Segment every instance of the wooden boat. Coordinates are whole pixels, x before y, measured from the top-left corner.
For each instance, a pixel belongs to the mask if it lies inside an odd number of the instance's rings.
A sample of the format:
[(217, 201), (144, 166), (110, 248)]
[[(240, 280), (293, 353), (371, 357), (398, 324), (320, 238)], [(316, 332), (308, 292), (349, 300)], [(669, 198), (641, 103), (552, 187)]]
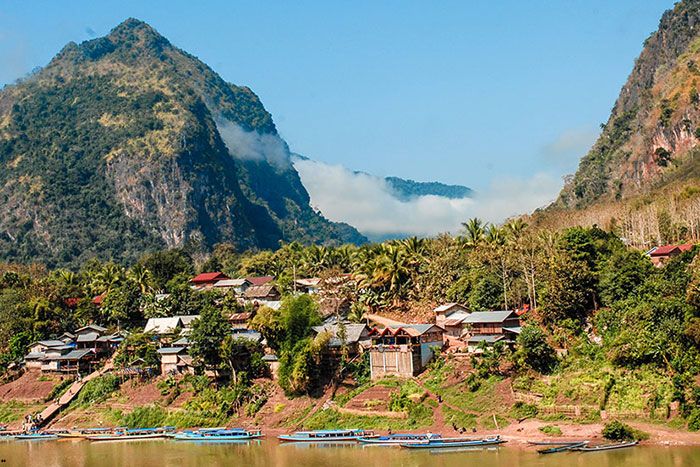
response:
[(587, 440), (582, 442), (562, 444), (545, 449), (538, 450), (538, 453), (543, 454), (549, 454), (563, 452), (573, 450), (577, 448), (584, 447), (588, 444)]
[(636, 446), (638, 443), (638, 441), (634, 441), (630, 442), (626, 442), (605, 444), (592, 446), (585, 446), (572, 449), (576, 451), (587, 452), (591, 452), (606, 451), (610, 450), (626, 448)]
[(384, 445), (397, 445), (422, 441), (426, 442), (433, 439), (440, 439), (442, 435), (429, 433), (423, 434), (393, 434), (384, 436), (366, 437), (361, 437), (356, 440), (363, 444)]
[(161, 428), (151, 428), (129, 429), (115, 429), (113, 433), (106, 434), (88, 435), (84, 437), (91, 441), (127, 441), (150, 440), (164, 438), (168, 437), (174, 430), (174, 427), (163, 427)]
[(567, 441), (563, 440), (557, 441), (528, 441), (527, 444), (534, 446), (558, 446), (572, 444), (581, 443), (586, 440), (571, 440)]
[(242, 428), (235, 428), (231, 429), (203, 429), (191, 431), (186, 431), (173, 434), (172, 438), (176, 440), (185, 441), (243, 441), (261, 438), (263, 435), (260, 430), (246, 430)]
[(427, 449), (450, 448), (475, 447), (498, 445), (507, 442), (501, 439), (500, 436), (493, 437), (480, 439), (460, 438), (441, 438), (425, 441), (420, 441), (413, 443), (404, 443), (399, 446), (412, 449)]
[(34, 432), (32, 433), (25, 433), (19, 434), (14, 436), (14, 439), (19, 440), (37, 441), (58, 439), (58, 434), (54, 433), (46, 432)]
[(360, 429), (349, 429), (345, 430), (327, 430), (305, 431), (301, 431), (286, 435), (277, 436), (279, 440), (287, 442), (325, 443), (329, 442), (350, 441), (356, 441), (362, 438), (369, 438), (377, 436), (373, 432)]
[(84, 429), (78, 429), (70, 430), (66, 432), (62, 433), (57, 433), (58, 437), (62, 438), (75, 439), (83, 439), (92, 435), (109, 434), (115, 431), (113, 428), (86, 428)]

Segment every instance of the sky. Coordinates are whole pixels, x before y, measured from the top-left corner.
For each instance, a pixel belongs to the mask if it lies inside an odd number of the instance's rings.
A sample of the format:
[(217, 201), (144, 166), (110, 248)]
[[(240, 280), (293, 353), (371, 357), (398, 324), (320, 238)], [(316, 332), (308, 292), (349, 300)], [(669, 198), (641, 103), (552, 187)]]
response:
[[(320, 162), (320, 169), (332, 171), (342, 167), (372, 174), (467, 185), (488, 199), (521, 193), (527, 210), (553, 199), (561, 186), (562, 176), (574, 172), (578, 161), (594, 141), (635, 61), (645, 39), (655, 30), (663, 11), (673, 6), (673, 0), (553, 0), (389, 1), (287, 2), (249, 1), (33, 1), (0, 0), (0, 85), (10, 83), (51, 59), (69, 40), (78, 42), (106, 34), (118, 23), (130, 16), (146, 21), (177, 46), (199, 57), (229, 82), (250, 86), (260, 97), (292, 150)], [(326, 212), (331, 202), (307, 186), (314, 201)], [(514, 201), (508, 210), (524, 209)]]

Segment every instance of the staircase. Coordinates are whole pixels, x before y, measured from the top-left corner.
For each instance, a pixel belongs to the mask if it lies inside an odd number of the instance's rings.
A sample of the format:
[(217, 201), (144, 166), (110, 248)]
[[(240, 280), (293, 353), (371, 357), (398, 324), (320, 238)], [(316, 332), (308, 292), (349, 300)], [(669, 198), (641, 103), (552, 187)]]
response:
[(74, 382), (64, 394), (56, 401), (54, 401), (43, 410), (40, 415), (42, 421), (40, 426), (46, 425), (55, 415), (68, 405), (75, 398), (86, 383), (105, 374), (113, 369), (113, 363), (111, 359), (109, 359), (102, 368), (91, 373), (80, 380)]

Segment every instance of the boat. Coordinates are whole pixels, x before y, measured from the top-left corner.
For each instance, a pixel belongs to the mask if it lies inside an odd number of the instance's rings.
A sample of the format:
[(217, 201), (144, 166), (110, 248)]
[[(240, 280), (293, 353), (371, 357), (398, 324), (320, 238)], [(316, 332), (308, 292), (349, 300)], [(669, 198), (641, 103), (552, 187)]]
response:
[(356, 441), (362, 438), (367, 438), (376, 437), (374, 432), (361, 429), (349, 429), (345, 430), (327, 430), (305, 431), (301, 431), (290, 434), (279, 435), (278, 438), (280, 441), (291, 442), (303, 442), (310, 443), (323, 442)]
[(460, 438), (441, 438), (424, 441), (419, 441), (412, 443), (404, 443), (400, 444), (401, 447), (413, 449), (425, 449), (448, 448), (477, 447), (498, 445), (507, 442), (498, 436), (480, 439)]
[(562, 444), (548, 448), (538, 450), (538, 453), (543, 454), (549, 454), (563, 452), (573, 450), (577, 448), (584, 447), (589, 443), (586, 441), (582, 441), (584, 442)]
[(638, 441), (633, 441), (629, 442), (625, 442), (605, 444), (592, 446), (584, 446), (577, 448), (572, 449), (576, 451), (587, 452), (591, 452), (606, 451), (610, 450), (626, 448), (636, 446), (638, 443)]
[(83, 439), (91, 435), (108, 434), (114, 432), (115, 429), (111, 428), (86, 428), (84, 429), (76, 429), (70, 430), (66, 432), (61, 433), (57, 433), (58, 437), (62, 438), (75, 439)]
[(14, 438), (16, 440), (29, 440), (33, 441), (48, 440), (58, 439), (58, 434), (49, 432), (31, 432), (29, 433), (24, 433), (15, 435)]
[(571, 440), (567, 441), (563, 440), (557, 441), (528, 441), (527, 444), (534, 446), (558, 446), (572, 444), (581, 443), (586, 440)]
[(440, 439), (441, 435), (429, 433), (423, 434), (392, 434), (384, 436), (364, 437), (359, 438), (356, 440), (363, 444), (382, 445), (397, 445), (422, 441), (427, 441), (433, 439)]
[(261, 438), (263, 435), (260, 430), (247, 430), (242, 428), (224, 429), (219, 428), (217, 429), (203, 429), (176, 433), (171, 436), (174, 440), (189, 441), (243, 441)]
[(174, 430), (174, 427), (163, 427), (159, 428), (150, 428), (128, 429), (115, 429), (112, 433), (106, 434), (87, 435), (85, 438), (91, 441), (132, 441), (157, 439), (169, 437)]

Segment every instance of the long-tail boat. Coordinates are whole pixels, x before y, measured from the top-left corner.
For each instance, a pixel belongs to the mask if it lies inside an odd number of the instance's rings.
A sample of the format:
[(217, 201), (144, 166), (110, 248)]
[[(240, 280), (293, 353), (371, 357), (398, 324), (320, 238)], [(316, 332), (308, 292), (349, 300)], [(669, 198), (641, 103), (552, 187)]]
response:
[(507, 442), (498, 436), (479, 439), (461, 438), (442, 438), (400, 444), (401, 447), (413, 449), (428, 449), (451, 448), (473, 447), (490, 446), (497, 445)]
[(549, 454), (562, 452), (574, 450), (581, 447), (584, 447), (589, 443), (586, 441), (575, 443), (564, 443), (546, 449), (542, 449), (538, 450), (538, 453), (543, 454)]
[(636, 446), (638, 443), (638, 441), (631, 441), (627, 442), (604, 444), (600, 445), (588, 446), (584, 446), (573, 449), (574, 451), (589, 452), (595, 452), (626, 448)]
[(247, 430), (242, 428), (222, 429), (218, 428), (216, 429), (203, 429), (179, 432), (172, 435), (172, 439), (183, 441), (243, 441), (261, 438), (263, 435), (260, 430)]
[(113, 433), (106, 434), (88, 435), (85, 438), (91, 441), (132, 441), (158, 439), (168, 437), (174, 431), (174, 427), (161, 427), (159, 428), (120, 429), (115, 429)]
[(81, 429), (72, 429), (67, 431), (63, 433), (57, 433), (58, 437), (63, 438), (79, 439), (83, 439), (89, 436), (96, 435), (104, 435), (112, 433), (115, 431), (115, 428), (83, 428)]
[(45, 440), (51, 440), (58, 439), (58, 434), (50, 432), (30, 432), (28, 433), (24, 433), (15, 435), (14, 438), (16, 440), (38, 441)]
[(432, 433), (418, 434), (404, 434), (401, 433), (397, 434), (392, 434), (384, 436), (365, 437), (361, 437), (357, 439), (360, 443), (376, 445), (397, 445), (418, 442), (426, 442), (430, 440), (436, 440), (441, 438), (441, 435)]
[(279, 435), (278, 439), (282, 441), (289, 442), (323, 443), (345, 441), (356, 441), (362, 438), (368, 438), (376, 436), (374, 432), (361, 429), (347, 429), (345, 430), (327, 430), (305, 431), (300, 431), (290, 434)]

